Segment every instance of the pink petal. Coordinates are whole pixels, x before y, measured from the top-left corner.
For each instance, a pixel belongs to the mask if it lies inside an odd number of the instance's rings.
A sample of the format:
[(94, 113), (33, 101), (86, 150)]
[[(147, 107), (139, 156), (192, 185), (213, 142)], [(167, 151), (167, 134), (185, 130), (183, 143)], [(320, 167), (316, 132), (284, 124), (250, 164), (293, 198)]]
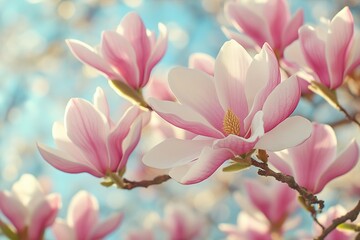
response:
[(160, 34), (155, 45), (156, 46), (153, 46), (151, 54), (147, 62), (147, 64), (145, 70), (143, 81), (140, 87), (144, 87), (148, 81), (150, 77), (150, 74), (155, 65), (159, 62), (164, 55), (166, 51), (167, 47), (167, 40), (168, 38), (166, 26), (160, 23), (158, 26), (159, 32)]
[(351, 74), (351, 73), (354, 69), (360, 65), (360, 34), (356, 33), (358, 34), (354, 34), (354, 37), (350, 47), (348, 47), (348, 57), (346, 67), (345, 74)]
[(344, 73), (346, 61), (346, 55), (347, 49), (349, 45), (353, 38), (354, 28), (354, 21), (351, 13), (348, 7), (344, 7), (331, 21), (327, 37), (326, 50), (326, 58), (328, 66), (330, 77), (330, 88), (334, 89), (338, 87), (343, 83), (344, 79)]
[(72, 53), (77, 59), (86, 64), (87, 64), (100, 71), (107, 75), (109, 79), (116, 79), (118, 75), (118, 74), (113, 71), (109, 63), (108, 63), (100, 56), (96, 53), (94, 51), (91, 47), (84, 43), (77, 40), (68, 39), (66, 42)]
[(294, 171), (294, 176), (299, 185), (306, 187), (310, 191), (317, 194), (317, 190), (316, 186), (319, 178), (326, 170), (333, 161), (334, 161), (336, 152), (336, 147), (337, 143), (335, 134), (331, 127), (327, 125), (318, 124), (314, 123), (312, 135), (303, 143), (289, 150), (290, 157), (292, 161)]
[(56, 239), (57, 240), (61, 240), (65, 239), (70, 240), (77, 240), (75, 236), (75, 234), (73, 230), (66, 222), (61, 219), (57, 219), (53, 225), (52, 226), (52, 230)]
[(295, 71), (299, 70), (299, 69), (307, 66), (307, 63), (301, 48), (300, 41), (298, 40), (296, 40), (285, 49), (284, 53), (284, 57), (287, 63), (290, 63), (295, 70)]
[(229, 2), (225, 4), (225, 15), (230, 21), (238, 30), (242, 29), (244, 33), (249, 36), (261, 47), (265, 42), (269, 42), (272, 46), (273, 44), (272, 39), (269, 31), (267, 22), (248, 8), (246, 5), (234, 2)]
[(132, 12), (124, 16), (117, 30), (121, 35), (125, 37), (131, 45), (135, 53), (136, 57), (136, 62), (138, 67), (139, 75), (139, 81), (136, 85), (141, 87), (144, 77), (144, 73), (146, 66), (148, 60), (151, 53), (151, 48), (150, 41), (148, 37), (146, 28), (142, 20), (137, 13)]
[(155, 112), (168, 122), (178, 127), (189, 131), (193, 133), (205, 136), (213, 137), (217, 138), (219, 137), (223, 137), (223, 133), (214, 127), (201, 115), (188, 106), (177, 103), (170, 101), (160, 101), (156, 99), (150, 98), (148, 102)]
[(189, 68), (192, 68), (200, 70), (212, 76), (214, 75), (215, 59), (211, 56), (207, 54), (201, 53), (195, 53), (189, 56)]
[(136, 57), (131, 45), (125, 37), (113, 31), (104, 31), (102, 35), (101, 44), (101, 51), (104, 58), (108, 61), (115, 67), (122, 77), (121, 79), (111, 79), (114, 80), (120, 80), (125, 82), (135, 89), (139, 88), (139, 72), (138, 67), (136, 63)]
[(40, 153), (43, 158), (51, 165), (61, 171), (69, 173), (78, 173), (87, 172), (97, 177), (102, 177), (105, 175), (104, 174), (100, 172), (95, 168), (91, 166), (91, 167), (80, 162), (76, 162), (76, 160), (65, 152), (50, 148), (38, 143), (37, 146)]
[(65, 111), (65, 127), (67, 130), (67, 134), (71, 141), (79, 147), (90, 162), (101, 172), (105, 174), (107, 169), (106, 162), (103, 160), (108, 158), (107, 148), (105, 142), (106, 135), (109, 131), (105, 116), (97, 110), (88, 102), (82, 99), (71, 99), (68, 104)]
[(43, 235), (46, 228), (52, 225), (55, 220), (56, 217), (58, 212), (61, 207), (61, 199), (60, 195), (56, 194), (51, 194), (46, 197), (43, 201), (39, 203), (33, 211), (34, 211), (31, 217), (30, 222), (30, 226), (28, 230), (28, 236), (30, 240), (34, 240), (41, 239)]
[(239, 34), (239, 33), (228, 29), (228, 28), (223, 27), (221, 28), (223, 32), (228, 39), (232, 39), (236, 41), (246, 49), (253, 49), (258, 50), (259, 47), (251, 38), (244, 34)]
[(281, 32), (282, 40), (282, 47), (284, 48), (292, 43), (296, 40), (298, 39), (298, 32), (299, 28), (303, 25), (304, 19), (304, 14), (303, 9), (300, 9), (296, 11), (296, 12), (289, 22), (287, 24), (283, 30), (282, 34)]
[(310, 136), (312, 130), (312, 126), (310, 122), (306, 119), (302, 117), (298, 116), (295, 116), (287, 118), (278, 125), (259, 139), (255, 146), (255, 148), (259, 149), (263, 149), (271, 151), (277, 151), (285, 149), (296, 146), (300, 144)]
[(316, 188), (317, 188), (317, 192), (323, 191), (322, 190), (327, 183), (335, 178), (345, 174), (355, 167), (359, 159), (359, 148), (356, 141), (354, 139), (347, 147), (337, 158), (324, 172), (320, 179)]
[(98, 203), (95, 197), (85, 191), (80, 191), (73, 197), (69, 206), (68, 211), (67, 220), (68, 224), (74, 228), (78, 240), (79, 239), (88, 239), (91, 234), (89, 230), (93, 228), (97, 225), (98, 219)]
[(324, 40), (320, 38), (314, 28), (308, 26), (304, 26), (299, 29), (299, 38), (303, 53), (306, 60), (311, 69), (315, 72), (322, 83), (330, 88), (330, 82), (328, 68), (327, 64), (325, 60), (326, 59), (325, 50), (325, 44)]
[(189, 140), (171, 139), (167, 139), (156, 146), (146, 153), (145, 154), (142, 160), (145, 165), (156, 168), (163, 169), (171, 168), (183, 165), (190, 162), (198, 157), (203, 148), (212, 144), (212, 140)]
[(97, 240), (95, 239), (101, 239), (110, 234), (118, 228), (123, 219), (124, 215), (121, 213), (117, 214), (114, 214), (105, 220), (100, 223), (94, 228), (92, 232), (91, 239)]
[(282, 173), (293, 176), (294, 175), (293, 172), (292, 168), (289, 164), (289, 159), (290, 159), (289, 155), (287, 151), (280, 151), (282, 152), (277, 152), (275, 153), (271, 152), (267, 152), (267, 153), (269, 156), (268, 161), (277, 169)]
[[(109, 107), (107, 99), (105, 94), (102, 88), (98, 87), (97, 87), (96, 91), (93, 97), (93, 100), (95, 108), (100, 112), (107, 118), (107, 122), (110, 124), (111, 122), (110, 114), (109, 111)], [(110, 127), (112, 126), (108, 126)]]
[[(252, 60), (250, 56), (243, 47), (233, 40), (229, 40), (223, 45), (216, 59), (215, 66), (215, 85), (218, 97), (223, 109), (226, 110), (230, 109), (232, 111), (239, 117), (242, 122), (248, 113), (248, 108), (244, 89), (247, 71)], [(241, 125), (242, 130), (241, 135), (244, 131), (242, 124)]]
[[(181, 178), (174, 179), (183, 184), (194, 184), (202, 181), (211, 176), (226, 160), (230, 159), (234, 155), (227, 149), (213, 149), (210, 147), (204, 147), (199, 157), (189, 169)], [(171, 177), (171, 171), (170, 174)]]
[(301, 95), (301, 89), (299, 85), (298, 80), (296, 76), (291, 76), (290, 78), (280, 83), (270, 94), (265, 101), (263, 106), (264, 118), (264, 127), (266, 133), (271, 130), (288, 117), (295, 109), (300, 99)]
[(171, 70), (169, 74), (169, 84), (171, 89), (181, 104), (183, 104), (191, 108), (202, 115), (212, 126), (222, 132), (223, 124), (223, 119), (225, 114), (219, 102), (214, 84), (214, 80), (207, 74), (198, 70), (182, 68), (178, 67)]
[(23, 230), (26, 225), (27, 210), (23, 204), (14, 196), (9, 192), (7, 191), (1, 191), (0, 194), (0, 209), (3, 215), (5, 215), (8, 220), (13, 224), (17, 231), (19, 231)]

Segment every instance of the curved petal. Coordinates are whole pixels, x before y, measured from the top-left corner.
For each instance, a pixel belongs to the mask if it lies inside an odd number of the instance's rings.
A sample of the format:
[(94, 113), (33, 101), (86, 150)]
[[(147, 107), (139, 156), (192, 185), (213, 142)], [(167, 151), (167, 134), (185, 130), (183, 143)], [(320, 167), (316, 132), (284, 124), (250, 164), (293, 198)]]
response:
[(189, 56), (189, 68), (192, 68), (200, 70), (203, 72), (207, 73), (209, 75), (213, 76), (214, 74), (215, 63), (215, 59), (211, 56), (207, 54), (203, 53), (195, 53)]
[(260, 46), (258, 46), (256, 42), (254, 42), (251, 38), (244, 34), (240, 34), (225, 27), (221, 27), (221, 29), (225, 35), (228, 39), (232, 39), (236, 41), (246, 49), (254, 49), (257, 51), (259, 50)]
[(110, 131), (105, 116), (97, 110), (88, 102), (82, 99), (71, 99), (68, 104), (65, 111), (65, 126), (69, 139), (80, 148), (88, 160), (100, 171), (105, 174), (106, 170), (106, 161), (102, 161), (108, 158), (107, 148), (105, 143), (106, 135)]
[(80, 191), (73, 197), (69, 206), (68, 211), (67, 220), (68, 224), (74, 228), (78, 240), (79, 239), (89, 239), (90, 235), (91, 234), (89, 230), (96, 226), (98, 222), (98, 203), (95, 197), (85, 191)]
[(312, 130), (312, 126), (310, 122), (306, 119), (302, 117), (298, 116), (295, 116), (287, 118), (278, 125), (259, 139), (254, 148), (267, 150), (272, 151), (277, 151), (285, 149), (296, 146), (300, 144), (306, 140), (310, 135)]
[(354, 21), (351, 13), (348, 7), (344, 7), (331, 21), (327, 37), (326, 48), (326, 58), (328, 66), (330, 77), (330, 88), (334, 89), (338, 87), (343, 83), (344, 79), (344, 73), (346, 61), (346, 57), (347, 49), (349, 45), (353, 38), (354, 28)]
[(246, 77), (246, 75), (252, 59), (245, 49), (234, 40), (229, 40), (223, 45), (215, 61), (215, 85), (220, 103), (225, 111), (229, 109), (233, 112), (243, 121), (248, 113), (248, 107), (244, 89)]
[(26, 207), (15, 197), (9, 192), (7, 191), (1, 191), (0, 194), (0, 209), (3, 215), (5, 215), (7, 219), (11, 222), (16, 229), (18, 231), (19, 231), (23, 230), (26, 225), (27, 211)]
[[(184, 175), (182, 176), (177, 175), (175, 180), (183, 184), (194, 184), (202, 181), (211, 176), (225, 161), (229, 159), (233, 156), (232, 152), (227, 149), (223, 149), (219, 148), (217, 149), (213, 149), (207, 146), (203, 148), (198, 159), (194, 161), (194, 162), (188, 170), (188, 171), (184, 172)], [(172, 172), (170, 170), (169, 174), (172, 176)]]
[(95, 108), (105, 116), (109, 125), (109, 127), (111, 127), (110, 124), (112, 122), (110, 117), (109, 108), (108, 102), (105, 94), (102, 88), (98, 87), (97, 86), (96, 91), (93, 97), (93, 100)]
[(284, 54), (284, 59), (286, 60), (286, 64), (291, 66), (296, 71), (301, 69), (299, 68), (303, 68), (307, 67), (307, 63), (305, 58), (300, 44), (301, 44), (299, 40), (296, 40), (285, 49)]
[(118, 214), (114, 214), (108, 218), (97, 225), (93, 230), (91, 235), (91, 239), (103, 239), (104, 237), (117, 229), (122, 221), (124, 216), (124, 214), (120, 213)]
[(102, 33), (101, 46), (101, 52), (104, 58), (112, 64), (115, 69), (119, 72), (123, 79), (110, 79), (113, 80), (120, 80), (125, 82), (135, 89), (139, 88), (139, 72), (134, 51), (131, 45), (125, 37), (113, 31), (105, 31)]
[(359, 33), (355, 33), (357, 34), (354, 34), (354, 38), (352, 42), (351, 47), (348, 48), (347, 61), (346, 67), (345, 74), (350, 74), (354, 69), (360, 65), (360, 35)]
[(293, 176), (293, 172), (292, 168), (289, 164), (291, 161), (290, 157), (287, 151), (286, 150), (284, 151), (277, 152), (275, 153), (271, 152), (267, 152), (267, 153), (269, 156), (268, 161), (277, 169), (282, 173), (286, 174), (287, 175)]
[(108, 78), (112, 79), (116, 79), (118, 75), (118, 74), (113, 71), (109, 63), (108, 63), (100, 56), (96, 53), (94, 51), (91, 47), (84, 43), (77, 40), (69, 39), (65, 41), (72, 53), (77, 59), (86, 64), (102, 72), (108, 76)]
[(73, 230), (64, 220), (60, 219), (56, 219), (55, 223), (52, 226), (52, 230), (54, 234), (56, 240), (61, 240), (65, 239), (70, 240), (77, 240), (75, 236), (75, 234)]
[(271, 130), (284, 120), (289, 116), (290, 116), (295, 109), (300, 99), (301, 95), (301, 88), (298, 82), (297, 77), (293, 75), (288, 79), (280, 83), (270, 94), (265, 101), (262, 109), (264, 113), (264, 128), (266, 133)]
[(161, 143), (157, 145), (144, 155), (142, 160), (145, 165), (156, 168), (163, 169), (171, 168), (183, 165), (190, 162), (198, 157), (203, 148), (212, 144), (212, 140), (189, 140), (171, 139), (167, 139)]
[(359, 160), (359, 148), (357, 143), (354, 139), (347, 147), (337, 158), (324, 172), (320, 178), (318, 184), (316, 188), (318, 192), (323, 191), (322, 190), (327, 183), (335, 178), (345, 174), (351, 170), (356, 165)]
[(150, 98), (148, 102), (155, 112), (168, 122), (178, 127), (189, 131), (196, 134), (206, 136), (218, 138), (223, 138), (223, 133), (218, 130), (211, 125), (204, 117), (190, 107), (177, 103), (170, 101), (160, 101), (156, 99)]
[(296, 11), (296, 12), (289, 22), (287, 24), (283, 30), (282, 34), (281, 32), (282, 38), (282, 47), (283, 49), (287, 46), (289, 45), (297, 39), (298, 39), (298, 32), (299, 28), (303, 25), (304, 19), (304, 14), (303, 9), (300, 9)]
[(209, 75), (205, 73), (195, 69), (191, 69), (183, 68), (178, 67), (171, 70), (169, 74), (169, 85), (172, 91), (181, 104), (186, 105), (202, 115), (212, 126), (221, 131), (223, 127), (223, 119), (225, 114), (219, 102), (213, 80)]
[(40, 153), (43, 158), (51, 165), (61, 171), (69, 173), (78, 173), (87, 172), (97, 177), (102, 177), (105, 175), (104, 174), (100, 172), (95, 168), (89, 166), (82, 163), (77, 162), (70, 156), (66, 153), (65, 152), (50, 148), (46, 146), (39, 143), (38, 142), (37, 146)]

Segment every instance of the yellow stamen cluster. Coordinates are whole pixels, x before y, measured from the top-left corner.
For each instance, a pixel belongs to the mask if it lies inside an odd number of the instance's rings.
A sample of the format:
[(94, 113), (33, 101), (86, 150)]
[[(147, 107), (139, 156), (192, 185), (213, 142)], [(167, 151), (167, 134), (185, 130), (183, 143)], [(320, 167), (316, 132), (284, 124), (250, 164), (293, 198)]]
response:
[(223, 120), (223, 130), (225, 134), (230, 135), (228, 134), (240, 135), (240, 122), (239, 118), (235, 115), (236, 114), (229, 109), (226, 112), (226, 113)]

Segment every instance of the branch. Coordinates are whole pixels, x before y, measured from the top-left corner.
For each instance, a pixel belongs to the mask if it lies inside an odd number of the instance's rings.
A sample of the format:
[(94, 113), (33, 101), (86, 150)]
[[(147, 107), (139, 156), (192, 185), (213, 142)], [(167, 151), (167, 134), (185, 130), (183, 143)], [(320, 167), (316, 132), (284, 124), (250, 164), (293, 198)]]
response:
[(152, 185), (157, 185), (167, 181), (168, 180), (172, 178), (168, 175), (162, 175), (156, 177), (152, 180), (135, 181), (131, 181), (125, 178), (123, 180), (123, 186), (120, 188), (130, 190), (138, 187), (146, 188)]
[(344, 223), (348, 220), (350, 220), (352, 222), (356, 220), (360, 212), (360, 201), (358, 201), (358, 202), (354, 209), (353, 209), (347, 213), (345, 215), (335, 219), (331, 222), (333, 223), (321, 232), (323, 233), (314, 240), (322, 240), (331, 232), (337, 228), (340, 224)]
[[(282, 173), (278, 173), (269, 168), (268, 164), (263, 162), (259, 162), (251, 158), (251, 164), (259, 168), (258, 173), (259, 175), (267, 177), (268, 176), (274, 177), (277, 180), (283, 183), (285, 183), (291, 188), (297, 191), (300, 195), (302, 199), (302, 203), (305, 205), (306, 209), (310, 211), (313, 219), (322, 229), (325, 229), (323, 225), (317, 220), (316, 215), (317, 213), (321, 213), (323, 208), (324, 208), (324, 202), (323, 200), (319, 200), (315, 195), (307, 191), (307, 189), (298, 185), (293, 177)], [(316, 210), (313, 205), (318, 205), (318, 209)]]

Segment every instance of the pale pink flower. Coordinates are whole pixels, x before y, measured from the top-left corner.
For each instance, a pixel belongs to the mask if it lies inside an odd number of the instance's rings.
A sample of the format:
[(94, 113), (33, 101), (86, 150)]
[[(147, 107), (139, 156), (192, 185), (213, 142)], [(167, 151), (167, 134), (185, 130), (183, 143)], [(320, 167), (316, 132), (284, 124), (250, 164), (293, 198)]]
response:
[(171, 177), (183, 184), (190, 184), (199, 182), (209, 177), (227, 160), (239, 155), (247, 153), (255, 148), (270, 150), (278, 150), (299, 144), (309, 136), (311, 131), (310, 121), (298, 116), (288, 118), (297, 105), (300, 97), (300, 90), (297, 78), (293, 76), (281, 83), (278, 64), (276, 57), (269, 45), (265, 44), (259, 54), (252, 58), (240, 44), (232, 40), (225, 43), (216, 59), (214, 76), (195, 69), (175, 68), (169, 73), (169, 85), (179, 102), (162, 101), (154, 99), (149, 99), (150, 106), (164, 119), (174, 125), (198, 135), (192, 140), (168, 139), (156, 146), (144, 156), (143, 162), (152, 167), (165, 169), (171, 168), (169, 173)]
[(213, 76), (214, 74), (215, 59), (211, 56), (207, 54), (203, 53), (195, 53), (189, 56), (189, 68), (193, 69), (197, 69), (209, 74)]
[(352, 15), (348, 7), (345, 7), (338, 13), (334, 17), (331, 21), (323, 19), (322, 25), (315, 27), (305, 25), (299, 29), (299, 39), (289, 46), (285, 52), (285, 59), (290, 68), (299, 71), (299, 76), (308, 81), (316, 81), (321, 83), (331, 89), (335, 89), (342, 85), (346, 75), (352, 72), (360, 63), (360, 36), (355, 36), (354, 29), (354, 23)]
[(168, 240), (181, 240), (185, 239), (188, 240), (203, 239), (203, 236), (205, 228), (205, 222), (203, 217), (197, 214), (187, 206), (182, 204), (177, 204), (173, 203), (166, 206), (165, 209), (165, 213), (164, 218), (162, 222), (162, 225), (169, 236)]
[(227, 235), (227, 240), (272, 240), (269, 226), (266, 222), (260, 221), (254, 216), (256, 214), (249, 214), (245, 212), (240, 212), (237, 219), (237, 225), (227, 224), (223, 224), (225, 223), (219, 225), (219, 229)]
[(236, 40), (246, 48), (251, 48), (260, 49), (262, 45), (266, 42), (272, 47), (279, 57), (282, 57), (284, 49), (295, 40), (298, 38), (298, 29), (303, 23), (303, 10), (298, 10), (292, 17), (286, 0), (257, 0), (253, 1), (245, 0), (238, 0), (236, 1), (230, 1), (225, 4), (225, 15), (230, 23), (235, 27), (238, 32), (223, 28), (224, 33), (228, 38)]
[(42, 239), (46, 228), (52, 225), (61, 206), (61, 197), (57, 194), (45, 194), (39, 183), (34, 176), (25, 173), (12, 187), (12, 191), (0, 191), (0, 212), (9, 220), (13, 227), (17, 236), (22, 239), (35, 240)]
[[(325, 213), (321, 214), (318, 218), (319, 222), (326, 227), (332, 224), (332, 222), (334, 219), (345, 215), (348, 212), (340, 205), (336, 205), (336, 206), (329, 208), (329, 210)], [(326, 236), (326, 240), (351, 240), (355, 239), (355, 234), (353, 231), (345, 230), (341, 230), (337, 228), (331, 232), (331, 233)], [(317, 236), (321, 234), (322, 230), (318, 224), (314, 224), (315, 230), (315, 236)]]
[(158, 63), (165, 53), (167, 45), (167, 32), (166, 27), (162, 24), (158, 24), (159, 32), (159, 36), (156, 40), (155, 33), (147, 29), (142, 20), (135, 12), (128, 14), (123, 18), (116, 31), (103, 31), (99, 48), (92, 48), (86, 44), (77, 40), (67, 40), (67, 43), (74, 56), (84, 63), (93, 67), (106, 75), (109, 79), (123, 81), (134, 89), (139, 89), (145, 86), (149, 80), (150, 74), (155, 65)]
[(106, 236), (110, 234), (118, 228), (123, 218), (123, 214), (121, 213), (114, 214), (109, 217), (105, 220), (99, 221), (99, 208), (97, 200), (94, 196), (85, 191), (80, 191), (73, 197), (69, 206), (66, 220), (60, 219), (56, 219), (52, 229), (57, 240), (95, 240), (102, 239)]
[(126, 235), (125, 240), (155, 240), (154, 234), (152, 230), (148, 229), (136, 229), (131, 231)]
[(65, 110), (64, 125), (59, 122), (55, 122), (53, 126), (53, 137), (56, 143), (57, 149), (51, 148), (39, 143), (38, 148), (42, 156), (49, 164), (62, 171), (70, 173), (77, 173), (86, 172), (97, 177), (104, 177), (110, 172), (116, 172), (125, 167), (130, 155), (138, 143), (140, 138), (143, 123), (147, 122), (148, 112), (143, 112), (137, 106), (130, 107), (116, 124), (111, 120), (109, 113), (109, 108), (106, 97), (102, 89), (97, 87), (93, 104), (83, 99), (74, 98), (69, 101)]
[(337, 142), (334, 130), (328, 125), (313, 123), (313, 131), (310, 137), (303, 143), (295, 147), (278, 152), (272, 153), (269, 152), (269, 161), (279, 170), (283, 173), (293, 176), (295, 180), (300, 186), (304, 187), (309, 191), (316, 194), (322, 191), (326, 184), (335, 178), (345, 174), (351, 170), (355, 166), (359, 159), (359, 147), (354, 139), (337, 157)]
[(148, 96), (149, 95), (152, 97), (163, 100), (171, 101), (175, 101), (175, 97), (174, 96), (170, 90), (167, 82), (165, 78), (164, 79), (156, 77), (153, 77), (150, 81), (147, 88), (148, 92)]

